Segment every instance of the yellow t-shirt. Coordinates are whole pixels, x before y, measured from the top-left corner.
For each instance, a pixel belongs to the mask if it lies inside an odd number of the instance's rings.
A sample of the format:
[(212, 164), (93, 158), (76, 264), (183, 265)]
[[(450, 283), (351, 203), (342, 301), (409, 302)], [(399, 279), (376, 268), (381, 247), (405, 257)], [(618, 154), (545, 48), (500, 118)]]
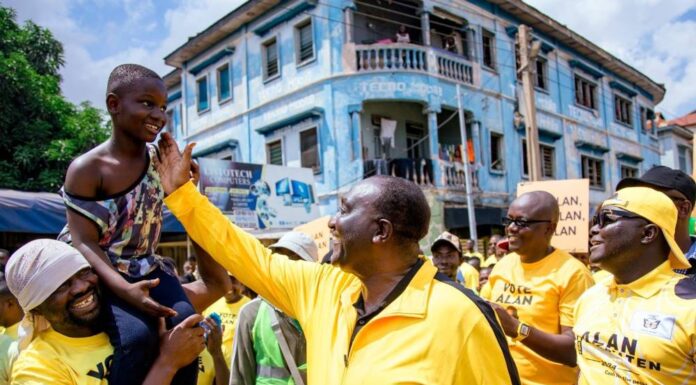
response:
[(12, 369), (11, 384), (16, 385), (107, 385), (107, 377), (113, 354), (113, 349), (105, 332), (94, 336), (82, 338), (70, 338), (50, 329), (40, 333), (19, 356)]
[[(594, 284), (589, 270), (579, 261), (566, 252), (558, 249), (536, 263), (522, 263), (518, 254), (514, 253), (508, 254), (497, 263), (490, 274), (485, 298), (502, 306), (521, 321), (547, 333), (561, 334), (561, 325), (573, 327), (573, 311), (576, 300), (586, 289)], [(521, 342), (515, 342), (508, 338), (510, 350), (517, 366), (523, 385), (548, 385), (575, 384), (577, 377), (577, 369), (551, 362), (534, 352)]]
[(497, 264), (497, 258), (494, 256), (488, 256), (482, 264), (482, 268), (490, 267), (496, 264)]
[(483, 263), (484, 259), (483, 255), (481, 253), (477, 252), (464, 252), (463, 255), (466, 258), (470, 258), (474, 257), (478, 259), (479, 259), (480, 263)]
[(619, 285), (612, 279), (599, 282), (578, 300), (575, 310), (575, 327), (577, 360), (581, 371), (579, 385), (621, 384), (657, 385), (662, 384), (696, 384), (696, 282), (673, 271), (667, 261), (648, 274), (629, 284)]
[(6, 385), (10, 383), (10, 371), (12, 363), (18, 357), (18, 346), (17, 342), (18, 336), (19, 323), (17, 323), (7, 328), (2, 328), (0, 335), (0, 385)]
[[(203, 313), (204, 316), (208, 316), (214, 312), (220, 315), (223, 328), (222, 351), (226, 362), (230, 365), (233, 348), (233, 341), (239, 312), (242, 306), (249, 302), (248, 298), (243, 296), (241, 300), (231, 304), (227, 303), (224, 297), (221, 298), (209, 307)], [(199, 374), (197, 382), (198, 385), (211, 385), (215, 378), (214, 364), (213, 359), (208, 350), (206, 348), (201, 354), (198, 359), (199, 367)]]
[(459, 283), (475, 292), (478, 292), (479, 274), (478, 270), (468, 263), (464, 261), (458, 269), (457, 280)]

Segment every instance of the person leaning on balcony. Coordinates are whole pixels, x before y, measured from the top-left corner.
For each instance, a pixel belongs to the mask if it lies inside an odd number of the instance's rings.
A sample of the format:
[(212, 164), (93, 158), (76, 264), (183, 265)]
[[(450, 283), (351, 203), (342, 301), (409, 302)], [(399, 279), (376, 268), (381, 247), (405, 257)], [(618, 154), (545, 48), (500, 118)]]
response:
[(482, 289), (482, 295), (491, 302), (509, 339), (510, 349), (519, 371), (522, 383), (526, 385), (549, 384), (576, 384), (577, 370), (575, 366), (573, 327), (573, 308), (578, 297), (593, 284), (590, 272), (583, 264), (564, 251), (552, 247), (550, 243), (559, 219), (559, 209), (557, 201), (551, 194), (541, 191), (535, 191), (522, 195), (513, 201), (504, 220), (511, 253), (502, 258), (494, 267), (489, 276), (487, 285)]
[(399, 43), (410, 43), (410, 36), (405, 26), (404, 25), (400, 25), (398, 30), (396, 34), (396, 42)]
[(164, 133), (160, 142), (160, 158), (158, 167), (167, 196), (164, 201), (193, 239), (242, 282), (274, 306), (299, 322), (307, 341), (307, 378), (309, 384), (350, 384), (379, 385), (400, 383), (445, 384), (519, 384), (518, 375), (494, 312), (487, 303), (438, 272), (431, 262), (420, 256), (418, 243), (427, 233), (431, 211), (423, 193), (417, 185), (402, 178), (377, 176), (358, 182), (339, 200), (340, 211), (328, 222), (335, 242), (330, 265), (301, 261), (292, 261), (269, 250), (254, 237), (236, 226), (201, 194), (190, 180), (192, 143), (187, 146), (182, 156), (170, 134)]

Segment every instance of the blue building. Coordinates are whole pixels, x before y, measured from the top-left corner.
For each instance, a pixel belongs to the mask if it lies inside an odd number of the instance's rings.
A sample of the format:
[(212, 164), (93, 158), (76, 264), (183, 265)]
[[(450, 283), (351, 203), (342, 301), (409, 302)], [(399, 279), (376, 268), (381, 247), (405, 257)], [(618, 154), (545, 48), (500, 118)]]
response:
[[(518, 0), (423, 0), (250, 0), (226, 15), (168, 55), (164, 61), (177, 69), (166, 76), (170, 106), (170, 130), (181, 144), (196, 141), (195, 156), (314, 168), (318, 196), (323, 214), (335, 213), (338, 194), (366, 176), (387, 172), (419, 182), (434, 208), (431, 236), (445, 228), (467, 235), (467, 221), (463, 161), (472, 162), (476, 212), (480, 235), (486, 236), (499, 222), (519, 183), (526, 179), (525, 132), (519, 118), (516, 35), (519, 24), (534, 26), (533, 37), (541, 43), (540, 57), (534, 62), (537, 117), (540, 134), (542, 173), (548, 179), (589, 178), (593, 204), (607, 197), (621, 177), (637, 175), (660, 162), (658, 138), (648, 122), (665, 92), (664, 87), (536, 9)], [(457, 85), (461, 88), (462, 120), (458, 115)], [(464, 144), (460, 135), (460, 121), (465, 126), (468, 141)], [(469, 159), (463, 159), (463, 144), (470, 150)]]

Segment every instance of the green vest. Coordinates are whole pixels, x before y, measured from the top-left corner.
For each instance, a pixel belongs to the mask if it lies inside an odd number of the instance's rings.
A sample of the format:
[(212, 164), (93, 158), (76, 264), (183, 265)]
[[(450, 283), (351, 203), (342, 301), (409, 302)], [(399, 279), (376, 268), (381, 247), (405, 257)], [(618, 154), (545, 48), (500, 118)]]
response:
[[(262, 300), (252, 329), (252, 335), (256, 361), (257, 369), (256, 385), (295, 385), (292, 377), (287, 367), (276, 336), (272, 328), (272, 323), (270, 315), (274, 310), (267, 302)], [(307, 364), (298, 362), (300, 372), (306, 372)], [(299, 328), (299, 324), (295, 322), (295, 326)]]

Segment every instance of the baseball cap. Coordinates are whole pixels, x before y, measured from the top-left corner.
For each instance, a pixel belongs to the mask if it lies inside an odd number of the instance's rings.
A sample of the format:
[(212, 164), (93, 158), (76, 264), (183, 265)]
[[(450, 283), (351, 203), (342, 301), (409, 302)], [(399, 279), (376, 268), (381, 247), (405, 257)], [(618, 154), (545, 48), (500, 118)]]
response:
[(292, 251), (302, 258), (304, 261), (315, 262), (318, 260), (318, 249), (315, 242), (305, 233), (294, 231), (285, 234), (275, 243), (269, 246), (271, 249), (278, 248), (283, 248)]
[(664, 166), (655, 166), (649, 170), (639, 178), (623, 178), (616, 186), (617, 191), (624, 188), (640, 186), (652, 186), (664, 189), (671, 189), (676, 190), (683, 194), (693, 205), (696, 200), (696, 183), (691, 176), (681, 171)]
[(615, 196), (604, 201), (601, 207), (611, 206), (616, 207), (620, 207), (625, 210), (641, 216), (660, 228), (671, 250), (669, 257), (670, 263), (673, 269), (687, 269), (691, 267), (689, 262), (684, 255), (674, 237), (678, 214), (675, 206), (669, 197), (659, 191), (646, 187), (627, 187), (617, 191)]
[(438, 244), (443, 242), (449, 244), (455, 248), (461, 254), (461, 247), (459, 237), (455, 236), (455, 235), (445, 231), (434, 241), (431, 247), (431, 253)]

